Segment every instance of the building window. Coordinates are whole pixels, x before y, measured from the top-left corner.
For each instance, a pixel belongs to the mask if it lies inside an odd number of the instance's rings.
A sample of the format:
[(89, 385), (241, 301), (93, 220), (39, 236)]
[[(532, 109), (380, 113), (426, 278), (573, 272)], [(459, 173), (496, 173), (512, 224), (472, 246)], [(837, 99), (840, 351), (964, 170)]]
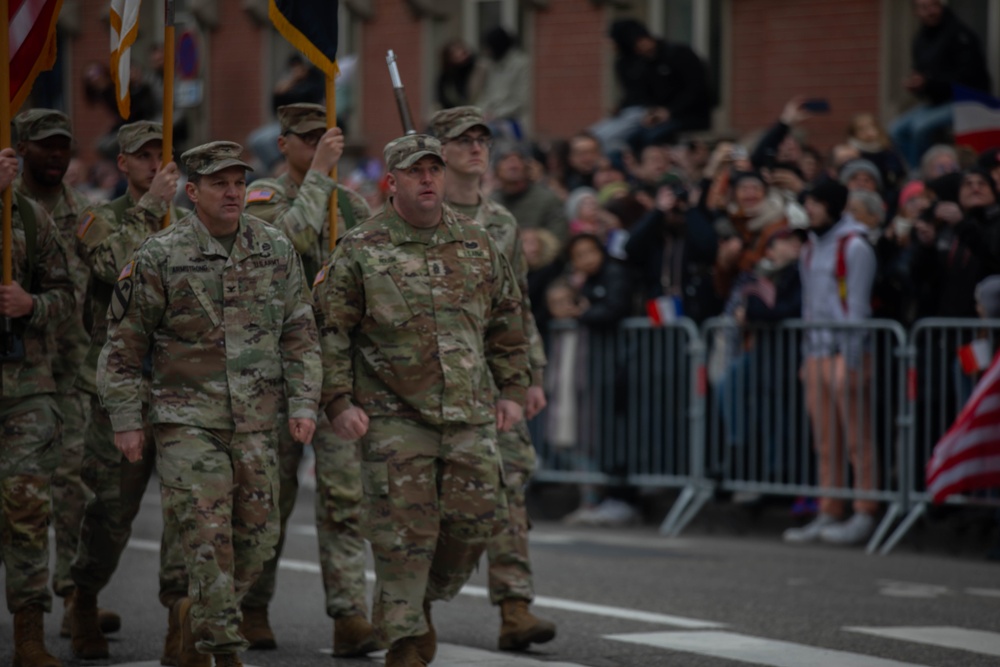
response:
[(649, 0), (647, 12), (649, 30), (655, 35), (669, 41), (689, 45), (707, 63), (715, 97), (720, 104), (724, 102), (722, 81), (724, 76), (722, 51), (724, 0), (671, 0), (667, 2), (660, 0)]
[(463, 8), (463, 36), (466, 42), (471, 45), (477, 53), (482, 53), (484, 45), (482, 39), (487, 32), (496, 27), (502, 27), (519, 38), (523, 34), (521, 18), (520, 3), (516, 0), (465, 0)]

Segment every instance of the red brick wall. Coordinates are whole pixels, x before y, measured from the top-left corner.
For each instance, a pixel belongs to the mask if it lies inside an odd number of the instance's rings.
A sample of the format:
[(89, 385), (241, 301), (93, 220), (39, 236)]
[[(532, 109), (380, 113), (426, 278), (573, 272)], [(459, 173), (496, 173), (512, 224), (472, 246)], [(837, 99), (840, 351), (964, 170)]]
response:
[(220, 22), (218, 28), (207, 35), (211, 71), (205, 83), (209, 107), (208, 141), (228, 140), (244, 144), (248, 134), (262, 124), (260, 99), (270, 93), (270, 86), (261, 74), (264, 32), (253, 23), (243, 9), (241, 0), (220, 0), (219, 7)]
[(63, 46), (70, 51), (69, 55), (70, 69), (67, 97), (70, 101), (73, 130), (81, 159), (88, 163), (97, 158), (96, 144), (119, 120), (117, 114), (109, 112), (104, 105), (90, 106), (84, 98), (83, 73), (87, 66), (95, 61), (107, 66), (110, 60), (109, 29), (106, 17), (109, 5), (106, 0), (82, 0), (80, 4), (81, 28), (79, 35), (67, 38)]
[(732, 3), (731, 124), (737, 131), (749, 131), (774, 123), (786, 101), (796, 94), (829, 98), (832, 108), (832, 114), (811, 119), (804, 125), (810, 143), (824, 150), (843, 139), (850, 115), (862, 111), (879, 112), (879, 51), (881, 17), (880, 3), (869, 0), (739, 0)]
[(422, 106), (421, 89), (422, 27), (405, 2), (398, 0), (374, 0), (375, 20), (363, 24), (360, 75), (364, 77), (361, 125), (359, 129), (367, 142), (369, 153), (374, 156), (381, 156), (384, 145), (392, 139), (402, 135), (402, 128), (385, 61), (387, 50), (392, 49), (397, 56), (399, 71), (418, 130), (423, 127), (424, 121), (418, 115)]
[(605, 35), (607, 30), (605, 10), (580, 0), (552, 0), (548, 9), (538, 11), (535, 15), (535, 47), (532, 55), (534, 71), (534, 133), (540, 137), (566, 137), (600, 119), (606, 112), (602, 98), (604, 72), (603, 49), (608, 48)]

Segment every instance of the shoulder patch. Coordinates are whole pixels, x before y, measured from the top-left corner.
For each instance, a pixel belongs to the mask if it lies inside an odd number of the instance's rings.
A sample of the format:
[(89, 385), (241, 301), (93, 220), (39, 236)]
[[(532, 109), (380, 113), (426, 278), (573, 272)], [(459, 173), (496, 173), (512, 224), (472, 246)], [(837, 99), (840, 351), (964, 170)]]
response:
[(78, 239), (83, 239), (92, 224), (96, 218), (95, 214), (92, 212), (88, 212), (79, 222), (76, 233)]
[(117, 280), (121, 281), (132, 276), (133, 271), (135, 262), (134, 260), (130, 260), (123, 268)]
[(275, 195), (275, 191), (267, 189), (256, 189), (247, 193), (246, 202), (247, 204), (254, 203), (269, 202)]
[(323, 282), (327, 276), (328, 268), (325, 264), (319, 271), (316, 275), (313, 283), (313, 287), (315, 287)]

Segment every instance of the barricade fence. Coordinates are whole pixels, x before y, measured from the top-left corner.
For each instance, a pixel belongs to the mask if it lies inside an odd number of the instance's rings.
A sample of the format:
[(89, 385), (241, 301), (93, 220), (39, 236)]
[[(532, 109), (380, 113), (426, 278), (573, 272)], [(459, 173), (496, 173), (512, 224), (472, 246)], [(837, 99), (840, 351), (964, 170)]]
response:
[[(710, 320), (699, 329), (687, 318), (659, 327), (636, 317), (611, 330), (584, 329), (571, 322), (554, 322), (549, 338), (549, 363), (546, 382), (550, 406), (530, 424), (540, 463), (536, 480), (681, 490), (660, 530), (677, 536), (717, 492), (816, 497), (823, 512), (840, 515), (849, 510), (883, 515), (868, 544), (868, 552), (888, 553), (922, 515), (931, 499), (925, 494), (923, 472), (935, 444), (955, 420), (981, 369), (970, 367), (970, 354), (982, 364), (1000, 348), (1000, 320), (921, 320), (909, 332), (894, 321), (874, 320), (859, 323), (787, 321), (773, 326), (745, 326), (727, 317)], [(989, 493), (949, 498), (951, 503), (980, 503), (994, 500)]]

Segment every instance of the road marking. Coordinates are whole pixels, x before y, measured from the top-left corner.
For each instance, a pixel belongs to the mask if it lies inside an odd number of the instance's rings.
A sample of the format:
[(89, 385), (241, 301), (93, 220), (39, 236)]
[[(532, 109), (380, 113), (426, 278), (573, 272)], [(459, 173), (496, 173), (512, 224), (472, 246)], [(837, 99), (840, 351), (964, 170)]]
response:
[(1000, 589), (976, 588), (966, 588), (965, 593), (976, 596), (991, 597), (1000, 597)]
[[(160, 667), (160, 663), (159, 660), (153, 660), (149, 661), (144, 661), (124, 663), (107, 663), (105, 667)], [(244, 667), (254, 667), (254, 666), (244, 662)]]
[(844, 627), (848, 631), (947, 648), (956, 649), (992, 656), (1000, 656), (1000, 633), (947, 626), (935, 626), (933, 627)]
[[(678, 616), (662, 614), (543, 596), (539, 596), (533, 602), (534, 606), (612, 618), (666, 625), (688, 629), (716, 629), (726, 627), (725, 624)], [(279, 569), (303, 573), (320, 574), (321, 570), (318, 564), (313, 562), (282, 558), (279, 562)], [(145, 551), (158, 552), (160, 547), (159, 542), (131, 538), (128, 547)], [(479, 598), (489, 598), (489, 591), (483, 587), (466, 585), (461, 591), (462, 595)], [(374, 581), (374, 572), (366, 571), (367, 581)]]
[(907, 663), (853, 653), (743, 635), (734, 633), (709, 631), (705, 632), (667, 632), (609, 635), (604, 638), (630, 643), (714, 657), (769, 667), (801, 667), (805, 665), (812, 667), (922, 667), (913, 663)]
[(938, 585), (912, 582), (904, 582), (889, 580), (880, 580), (876, 583), (880, 586), (880, 594), (887, 596), (894, 597), (934, 599), (941, 596), (951, 595), (951, 593), (947, 587)]
[[(514, 656), (508, 653), (504, 654), (444, 643), (439, 643), (437, 655), (434, 660), (434, 667), (467, 667), (472, 664), (478, 667), (584, 667), (576, 663), (541, 661), (523, 657)], [(377, 664), (381, 664), (384, 659), (385, 651), (369, 654), (368, 659)], [(322, 649), (321, 653), (332, 655), (332, 649)]]

